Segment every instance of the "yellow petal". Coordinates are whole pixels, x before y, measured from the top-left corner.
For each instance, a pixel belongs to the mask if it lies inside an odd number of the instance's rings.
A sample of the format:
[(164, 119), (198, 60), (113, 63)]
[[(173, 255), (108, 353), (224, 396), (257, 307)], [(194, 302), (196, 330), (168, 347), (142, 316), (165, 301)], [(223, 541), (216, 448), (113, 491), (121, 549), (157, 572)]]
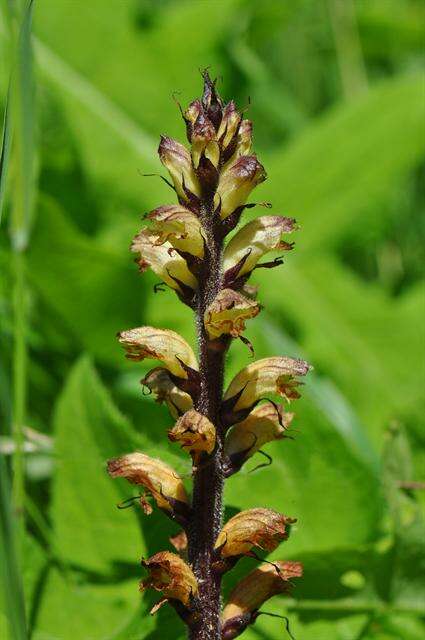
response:
[(154, 498), (159, 508), (173, 512), (176, 508), (176, 502), (184, 505), (188, 505), (189, 501), (182, 481), (179, 475), (169, 466), (157, 458), (152, 458), (140, 452), (135, 452), (108, 461), (108, 471), (112, 478), (121, 477), (126, 478), (130, 483), (143, 486)]
[(210, 338), (214, 339), (219, 337), (223, 334), (229, 334), (235, 338), (239, 336), (245, 328), (245, 321), (256, 316), (260, 310), (259, 304), (254, 301), (231, 289), (223, 289), (217, 295), (213, 301), (206, 310), (204, 316), (204, 323)]
[(196, 176), (189, 151), (180, 143), (166, 136), (162, 136), (158, 150), (161, 162), (167, 168), (177, 193), (180, 198), (185, 201), (189, 200), (187, 192), (188, 191), (197, 196), (201, 195), (200, 185)]
[(173, 418), (177, 419), (181, 415), (193, 407), (193, 402), (191, 396), (187, 393), (179, 388), (171, 378), (168, 370), (161, 367), (157, 367), (149, 372), (143, 380), (141, 381), (143, 385), (147, 386), (154, 395), (157, 402), (162, 403), (164, 400)]
[(235, 104), (232, 99), (224, 108), (221, 122), (217, 134), (217, 139), (220, 143), (222, 149), (226, 149), (233, 139), (237, 132), (241, 119), (241, 115), (237, 110)]
[(169, 433), (169, 438), (174, 442), (179, 442), (182, 448), (190, 453), (197, 460), (202, 452), (210, 453), (214, 450), (216, 438), (216, 431), (214, 426), (207, 417), (195, 410), (188, 410), (182, 417), (178, 419), (174, 427)]
[(288, 525), (293, 524), (294, 520), (270, 509), (256, 508), (240, 512), (225, 524), (220, 533), (215, 544), (215, 548), (220, 550), (221, 557), (239, 556), (249, 553), (254, 546), (268, 551), (272, 551), (278, 546), (280, 542), (288, 537)]
[(142, 272), (151, 267), (155, 274), (168, 285), (183, 294), (184, 292), (179, 282), (191, 289), (196, 290), (198, 284), (196, 278), (189, 270), (186, 262), (177, 252), (172, 245), (168, 242), (161, 243), (160, 237), (157, 233), (153, 233), (150, 229), (144, 228), (134, 237), (131, 247), (132, 251), (140, 254), (139, 267)]
[(306, 375), (311, 367), (304, 360), (278, 356), (262, 359), (250, 364), (239, 372), (232, 380), (224, 396), (225, 401), (242, 392), (233, 409), (238, 410), (250, 407), (260, 398), (266, 397), (270, 394), (277, 394), (288, 399), (300, 397), (296, 387), (298, 383), (295, 377)]
[(223, 267), (225, 271), (233, 267), (237, 264), (246, 256), (246, 259), (238, 273), (239, 276), (249, 272), (254, 268), (261, 257), (270, 251), (275, 250), (286, 249), (292, 246), (282, 242), (281, 237), (283, 233), (289, 233), (295, 229), (295, 220), (286, 217), (278, 216), (262, 216), (253, 220), (240, 229), (233, 237), (226, 247), (224, 252)]
[(190, 604), (191, 599), (198, 594), (198, 587), (196, 579), (189, 565), (179, 556), (168, 551), (164, 551), (156, 554), (147, 560), (143, 560), (142, 565), (149, 571), (149, 576), (139, 584), (141, 591), (151, 588), (162, 592), (167, 599), (178, 600), (186, 606)]
[[(302, 565), (298, 562), (288, 562), (276, 561), (271, 564), (263, 564), (250, 573), (238, 583), (230, 594), (222, 615), (222, 622), (223, 626), (222, 635), (223, 640), (232, 640), (239, 635), (251, 623), (255, 621), (255, 614), (262, 604), (274, 595), (288, 592), (290, 587), (290, 580), (302, 576)], [(250, 614), (254, 614), (251, 618)]]
[(238, 158), (221, 172), (217, 189), (214, 200), (215, 208), (219, 207), (221, 219), (224, 219), (240, 206), (246, 203), (246, 199), (255, 187), (266, 179), (266, 174), (264, 168), (253, 154), (249, 156), (242, 156)]
[(213, 143), (216, 134), (214, 126), (210, 120), (201, 112), (192, 127), (191, 134), (193, 164), (196, 170), (198, 168), (201, 156), (212, 141)]
[(235, 425), (226, 436), (225, 447), (225, 454), (231, 458), (240, 456), (243, 453), (243, 461), (252, 456), (267, 443), (276, 440), (283, 438), (286, 429), (289, 425), (293, 417), (293, 413), (284, 413), (282, 409), (269, 402), (255, 407), (245, 420)]
[(126, 348), (128, 358), (135, 361), (140, 361), (146, 358), (156, 359), (162, 361), (171, 373), (181, 378), (187, 378), (187, 374), (181, 362), (193, 369), (198, 370), (197, 362), (193, 351), (187, 342), (175, 331), (158, 329), (147, 326), (123, 331), (118, 334), (119, 342)]
[(201, 224), (198, 217), (188, 209), (180, 205), (170, 205), (159, 207), (149, 213), (148, 217), (153, 223), (151, 231), (158, 236), (157, 243), (161, 245), (168, 241), (171, 245), (177, 249), (202, 258), (204, 254), (204, 237)]

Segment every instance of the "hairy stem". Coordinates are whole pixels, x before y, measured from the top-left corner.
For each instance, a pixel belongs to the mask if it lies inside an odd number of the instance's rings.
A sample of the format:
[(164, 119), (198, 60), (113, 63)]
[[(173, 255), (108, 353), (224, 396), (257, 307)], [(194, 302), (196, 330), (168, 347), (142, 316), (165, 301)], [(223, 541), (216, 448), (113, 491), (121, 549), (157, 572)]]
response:
[(221, 259), (222, 243), (215, 232), (211, 213), (207, 211), (204, 220), (204, 227), (208, 237), (208, 247), (199, 281), (198, 301), (196, 313), (197, 317), (200, 375), (200, 395), (195, 408), (204, 415), (217, 427), (217, 444), (215, 452), (204, 466), (200, 466), (194, 477), (193, 504), (193, 514), (189, 534), (189, 559), (199, 585), (199, 619), (191, 629), (189, 635), (190, 640), (221, 640), (220, 622), (220, 601), (221, 580), (219, 575), (213, 571), (212, 567), (214, 543), (222, 526), (222, 508), (223, 478), (222, 465), (223, 435), (220, 425), (219, 410), (222, 397), (224, 361), (224, 349), (215, 350), (207, 338), (203, 319), (205, 310), (219, 291), (221, 284)]

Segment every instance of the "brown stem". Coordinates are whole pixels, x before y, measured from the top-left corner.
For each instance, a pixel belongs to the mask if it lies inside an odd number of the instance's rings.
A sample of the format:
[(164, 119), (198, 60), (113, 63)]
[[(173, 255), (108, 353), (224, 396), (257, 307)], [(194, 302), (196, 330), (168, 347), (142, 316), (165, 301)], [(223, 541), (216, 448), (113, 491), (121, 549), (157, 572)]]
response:
[(199, 279), (198, 300), (196, 312), (197, 319), (200, 375), (200, 395), (195, 408), (207, 417), (217, 428), (217, 446), (212, 458), (207, 465), (200, 465), (194, 477), (193, 496), (193, 513), (189, 529), (189, 559), (199, 584), (198, 618), (188, 633), (190, 640), (221, 640), (220, 615), (221, 601), (220, 597), (221, 585), (221, 578), (212, 568), (214, 543), (221, 528), (222, 519), (223, 469), (222, 453), (223, 449), (223, 435), (219, 418), (219, 411), (222, 398), (225, 345), (220, 349), (214, 348), (208, 339), (204, 326), (203, 318), (205, 310), (218, 292), (221, 286), (221, 260), (222, 242), (217, 232), (217, 225), (209, 206), (203, 217), (204, 228), (208, 237), (208, 246)]

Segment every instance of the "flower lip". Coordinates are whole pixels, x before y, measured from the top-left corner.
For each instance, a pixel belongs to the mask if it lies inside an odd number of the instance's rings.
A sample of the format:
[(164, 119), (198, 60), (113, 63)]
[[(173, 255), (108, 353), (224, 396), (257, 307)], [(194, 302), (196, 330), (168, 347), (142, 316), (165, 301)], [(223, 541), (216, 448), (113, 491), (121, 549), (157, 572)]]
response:
[(192, 456), (196, 465), (203, 453), (211, 454), (214, 449), (216, 440), (216, 431), (214, 426), (207, 417), (193, 409), (188, 411), (178, 419), (174, 427), (168, 433), (169, 439), (173, 442), (180, 442), (181, 448), (188, 451)]
[(152, 588), (163, 593), (165, 599), (178, 600), (186, 607), (190, 606), (192, 599), (198, 595), (198, 585), (192, 570), (189, 566), (180, 556), (168, 551), (163, 551), (156, 554), (147, 560), (142, 559), (142, 566), (148, 570), (149, 575), (146, 579), (141, 581), (140, 586), (141, 591)]
[(204, 314), (204, 324), (211, 339), (219, 338), (222, 334), (228, 334), (234, 338), (239, 337), (245, 328), (245, 321), (256, 316), (260, 310), (260, 305), (256, 302), (231, 289), (226, 288), (220, 291), (206, 310)]

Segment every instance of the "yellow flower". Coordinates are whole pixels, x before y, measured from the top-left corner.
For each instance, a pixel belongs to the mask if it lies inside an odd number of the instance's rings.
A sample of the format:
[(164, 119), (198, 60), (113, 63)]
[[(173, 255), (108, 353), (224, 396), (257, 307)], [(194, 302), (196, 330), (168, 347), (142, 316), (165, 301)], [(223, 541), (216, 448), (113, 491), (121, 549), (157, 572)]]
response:
[(256, 316), (260, 310), (259, 304), (254, 301), (231, 289), (222, 289), (217, 295), (213, 301), (206, 310), (204, 316), (204, 323), (210, 338), (214, 339), (219, 337), (223, 334), (228, 334), (235, 338), (239, 336), (245, 328), (245, 321)]
[[(136, 452), (109, 460), (107, 464), (108, 472), (113, 478), (122, 477), (126, 479), (132, 484), (143, 486), (148, 494), (154, 498), (159, 508), (171, 513), (181, 514), (186, 513), (189, 505), (189, 500), (180, 476), (169, 466), (160, 460), (139, 452)], [(142, 505), (148, 513), (150, 509), (146, 508), (146, 503), (142, 500)]]
[(156, 401), (160, 403), (165, 402), (173, 418), (177, 419), (181, 415), (193, 407), (193, 402), (191, 396), (187, 393), (179, 388), (171, 378), (168, 370), (161, 367), (157, 367), (150, 371), (141, 382), (144, 385), (154, 394)]
[(161, 604), (168, 600), (177, 600), (187, 607), (190, 605), (192, 598), (196, 597), (198, 593), (198, 585), (195, 577), (190, 567), (182, 558), (175, 554), (168, 551), (163, 551), (156, 554), (147, 560), (142, 560), (142, 566), (148, 570), (149, 574), (147, 578), (140, 582), (140, 590), (144, 591), (149, 588), (152, 588), (163, 593), (164, 597), (153, 609), (151, 613), (156, 612)]
[(217, 134), (217, 139), (219, 142), (222, 149), (225, 150), (232, 142), (237, 134), (238, 129), (241, 121), (241, 115), (237, 110), (233, 100), (227, 104), (223, 110), (223, 115)]
[(215, 547), (223, 558), (239, 556), (249, 554), (252, 548), (256, 547), (270, 551), (274, 550), (280, 542), (288, 537), (289, 533), (287, 525), (290, 525), (296, 521), (270, 509), (260, 508), (255, 508), (240, 512), (225, 524), (216, 540)]
[(217, 189), (214, 199), (214, 205), (219, 210), (221, 219), (224, 219), (245, 203), (248, 196), (255, 187), (266, 179), (266, 173), (263, 166), (259, 163), (255, 155), (243, 156), (238, 158), (221, 172)]
[(202, 258), (204, 254), (204, 238), (201, 224), (198, 217), (188, 209), (180, 205), (168, 205), (159, 207), (149, 213), (147, 218), (154, 223), (151, 228), (152, 233), (158, 235), (157, 244), (163, 244), (168, 241), (174, 248), (198, 257)]
[(136, 361), (140, 361), (146, 358), (156, 359), (162, 361), (171, 373), (181, 378), (188, 378), (186, 367), (196, 370), (199, 368), (193, 351), (187, 342), (176, 332), (169, 330), (162, 330), (147, 326), (123, 331), (118, 334), (119, 342), (123, 345), (127, 352), (127, 358)]
[(201, 192), (199, 182), (196, 176), (192, 163), (191, 155), (184, 145), (166, 136), (162, 136), (158, 150), (159, 156), (162, 163), (167, 169), (173, 182), (177, 194), (182, 201), (189, 201), (192, 193), (195, 196), (200, 196)]
[(207, 417), (194, 410), (189, 410), (181, 417), (177, 421), (173, 429), (169, 431), (169, 439), (174, 442), (179, 442), (182, 448), (192, 455), (195, 464), (197, 464), (202, 453), (204, 452), (210, 454), (214, 450), (216, 438), (216, 431), (214, 426)]

